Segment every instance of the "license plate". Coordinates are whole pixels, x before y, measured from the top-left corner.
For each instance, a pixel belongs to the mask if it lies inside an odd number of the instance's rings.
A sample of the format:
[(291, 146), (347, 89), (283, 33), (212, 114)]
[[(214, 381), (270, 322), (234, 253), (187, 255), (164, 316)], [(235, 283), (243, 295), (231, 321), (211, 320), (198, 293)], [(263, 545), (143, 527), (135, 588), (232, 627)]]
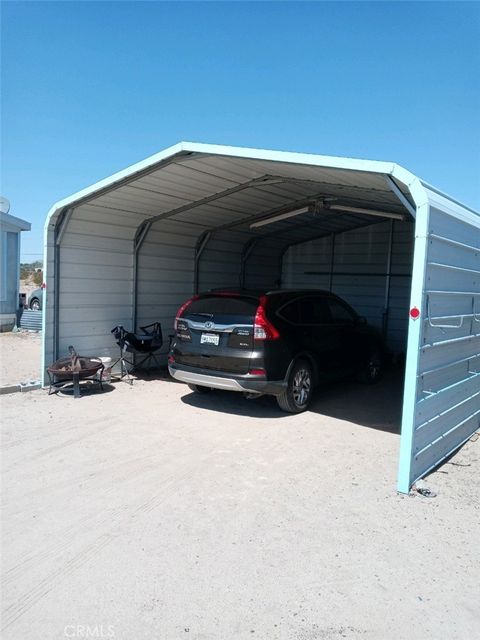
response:
[(218, 346), (219, 342), (219, 335), (217, 334), (213, 334), (203, 333), (201, 336), (200, 343), (202, 344), (206, 343), (207, 344), (212, 344)]

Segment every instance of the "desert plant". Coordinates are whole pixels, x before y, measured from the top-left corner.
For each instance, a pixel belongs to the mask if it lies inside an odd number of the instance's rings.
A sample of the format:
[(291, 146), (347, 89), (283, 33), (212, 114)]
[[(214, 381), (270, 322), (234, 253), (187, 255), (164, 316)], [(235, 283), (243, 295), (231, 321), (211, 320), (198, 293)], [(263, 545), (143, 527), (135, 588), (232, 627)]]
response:
[(31, 273), (31, 268), (27, 265), (21, 265), (20, 270), (20, 279), (25, 280), (26, 280), (30, 277)]
[(43, 283), (43, 271), (39, 271), (41, 272), (34, 272), (33, 275), (32, 279), (35, 284), (39, 286)]

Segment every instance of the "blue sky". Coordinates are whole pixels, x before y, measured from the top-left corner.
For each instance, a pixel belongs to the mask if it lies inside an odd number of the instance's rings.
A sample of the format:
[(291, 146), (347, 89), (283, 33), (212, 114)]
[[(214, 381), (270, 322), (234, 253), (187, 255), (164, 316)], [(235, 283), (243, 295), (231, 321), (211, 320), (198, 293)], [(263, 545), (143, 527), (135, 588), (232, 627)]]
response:
[(480, 4), (475, 2), (270, 2), (260, 3), (238, 2), (2, 2), (2, 194), (12, 200), (11, 214), (32, 221), (32, 232), (23, 235), (23, 260), (36, 259), (43, 250), (42, 228), (47, 211), (55, 201), (181, 140), (248, 146), (395, 161), (469, 205), (480, 210)]

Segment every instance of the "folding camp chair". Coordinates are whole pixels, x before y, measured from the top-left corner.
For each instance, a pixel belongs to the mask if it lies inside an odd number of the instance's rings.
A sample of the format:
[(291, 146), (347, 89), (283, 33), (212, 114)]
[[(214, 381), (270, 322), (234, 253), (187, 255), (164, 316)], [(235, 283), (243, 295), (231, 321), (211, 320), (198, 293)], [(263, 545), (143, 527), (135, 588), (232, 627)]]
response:
[[(141, 369), (145, 369), (153, 362), (160, 368), (160, 363), (155, 353), (163, 346), (163, 339), (161, 326), (159, 321), (139, 328), (144, 333), (138, 334), (126, 331), (122, 325), (114, 327), (111, 331), (120, 349), (120, 357), (113, 363), (112, 368), (120, 361), (121, 367), (121, 380), (126, 376), (129, 382), (133, 382), (130, 376), (133, 372)], [(131, 354), (133, 359), (129, 359), (126, 354)], [(137, 357), (141, 358), (137, 362)]]

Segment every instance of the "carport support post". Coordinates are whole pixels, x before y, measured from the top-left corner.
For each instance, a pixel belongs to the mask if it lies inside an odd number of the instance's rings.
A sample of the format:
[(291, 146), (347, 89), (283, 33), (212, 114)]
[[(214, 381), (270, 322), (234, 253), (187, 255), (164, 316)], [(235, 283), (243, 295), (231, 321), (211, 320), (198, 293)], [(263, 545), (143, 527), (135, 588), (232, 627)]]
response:
[(409, 315), (407, 351), (402, 416), (398, 477), (398, 483), (397, 487), (399, 492), (408, 494), (412, 483), (416, 480), (411, 474), (413, 451), (413, 437), (415, 429), (415, 418), (417, 397), (417, 377), (419, 354), (423, 332), (422, 328), (426, 311), (426, 307), (424, 299), (424, 289), (427, 255), (428, 228), (429, 222), (429, 206), (428, 201), (419, 206), (416, 211), (414, 254), (410, 303), (410, 308), (416, 307), (421, 310), (420, 318), (414, 319)]
[(253, 238), (247, 242), (243, 248), (241, 258), (240, 281), (240, 286), (243, 290), (245, 288), (246, 272), (246, 263), (253, 250), (258, 242), (258, 238)]
[(149, 220), (140, 225), (135, 236), (134, 241), (133, 272), (133, 279), (132, 324), (132, 331), (136, 332), (136, 328), (138, 316), (138, 312), (137, 308), (138, 304), (138, 258), (140, 250), (144, 242), (152, 223)]
[[(59, 356), (59, 338), (60, 310), (59, 306), (60, 298), (60, 245), (67, 226), (73, 212), (73, 208), (62, 210), (55, 227), (54, 236), (54, 307), (53, 336), (53, 345), (54, 361), (58, 360)], [(44, 303), (44, 315), (46, 315), (46, 306)]]
[(331, 246), (330, 261), (329, 284), (329, 291), (332, 292), (333, 286), (333, 276), (335, 256), (335, 239), (336, 234), (332, 232), (331, 237)]
[(392, 260), (394, 229), (394, 221), (393, 218), (390, 222), (390, 229), (386, 272), (385, 291), (382, 333), (385, 341), (386, 340), (388, 328), (389, 304), (390, 298), (391, 276)]
[(211, 231), (205, 231), (199, 238), (195, 247), (194, 266), (194, 294), (198, 294), (199, 290), (199, 265), (201, 256), (207, 245), (211, 237), (212, 233)]

